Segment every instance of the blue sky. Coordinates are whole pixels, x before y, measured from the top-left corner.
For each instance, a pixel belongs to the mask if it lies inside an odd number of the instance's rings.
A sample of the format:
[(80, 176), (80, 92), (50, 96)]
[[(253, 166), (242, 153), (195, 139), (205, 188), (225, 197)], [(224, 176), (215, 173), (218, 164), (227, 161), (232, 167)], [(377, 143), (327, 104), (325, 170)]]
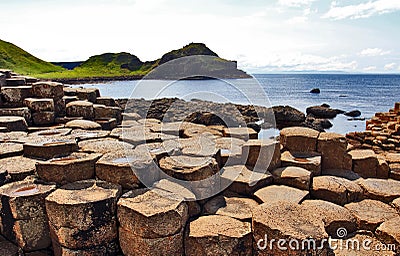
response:
[(170, 50), (179, 48), (191, 42), (203, 42), (222, 57), (238, 61), (239, 66), (249, 72), (256, 73), (309, 70), (382, 73), (400, 73), (400, 0), (343, 0), (339, 1), (323, 0), (200, 0), (61, 0), (57, 1), (43, 0), (24, 0), (6, 1), (0, 0), (0, 38), (18, 45), (38, 57), (50, 61), (65, 61), (84, 60), (95, 54), (126, 51), (136, 55), (143, 60), (153, 60)]

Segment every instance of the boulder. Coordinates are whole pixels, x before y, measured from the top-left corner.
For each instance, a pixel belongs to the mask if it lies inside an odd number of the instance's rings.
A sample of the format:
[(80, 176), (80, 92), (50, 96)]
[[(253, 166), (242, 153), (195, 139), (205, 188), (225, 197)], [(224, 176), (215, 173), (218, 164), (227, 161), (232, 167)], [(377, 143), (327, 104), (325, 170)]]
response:
[(35, 98), (26, 98), (24, 101), (24, 105), (29, 108), (32, 112), (43, 112), (47, 111), (52, 112), (54, 111), (54, 100), (50, 98), (43, 98), (39, 99)]
[(300, 153), (316, 152), (317, 146), (317, 140), (319, 135), (318, 131), (309, 128), (299, 127), (288, 127), (290, 128), (285, 128), (281, 130), (280, 135), (280, 141), (284, 148), (292, 152), (302, 152)]
[(352, 156), (353, 162), (353, 171), (361, 176), (361, 177), (366, 178), (376, 178), (377, 176), (377, 171), (379, 163), (377, 156), (374, 152), (373, 150), (365, 149), (354, 149), (356, 150), (352, 150), (348, 153)]
[(271, 184), (273, 180), (272, 176), (267, 170), (265, 173), (259, 172), (255, 172), (249, 169), (243, 165), (236, 165), (232, 166), (226, 166), (222, 169), (221, 178), (221, 188), (224, 189), (226, 188), (229, 191), (244, 195), (252, 195), (256, 191)]
[(25, 179), (26, 177), (31, 176), (35, 174), (36, 169), (35, 165), (36, 161), (32, 159), (21, 156), (15, 156), (17, 157), (12, 157), (1, 159), (0, 160), (0, 173), (5, 173), (10, 176), (11, 181), (21, 181)]
[(306, 210), (315, 214), (315, 218), (319, 219), (323, 222), (325, 227), (325, 231), (333, 238), (345, 238), (339, 234), (340, 230), (344, 228), (349, 235), (357, 230), (357, 225), (356, 220), (349, 210), (341, 206), (334, 204), (330, 202), (319, 200), (305, 200), (301, 204)]
[(363, 189), (366, 198), (377, 200), (387, 203), (389, 203), (395, 199), (400, 197), (400, 181), (393, 180), (389, 179), (390, 180), (376, 179), (362, 179), (357, 182)]
[(258, 203), (252, 199), (248, 198), (236, 197), (232, 197), (224, 196), (220, 195), (208, 201), (204, 206), (203, 214), (210, 215), (219, 215), (231, 217), (243, 221), (247, 221), (251, 220), (252, 216), (252, 211), (254, 207), (258, 206)]
[(286, 167), (291, 166), (296, 167), (303, 168), (311, 172), (313, 176), (317, 176), (321, 174), (321, 157), (319, 154), (315, 153), (291, 153), (290, 151), (286, 151), (282, 153), (281, 158), (281, 162), (283, 167)]
[[(313, 210), (291, 202), (283, 201), (273, 203), (263, 204), (255, 208), (253, 213), (252, 226), (254, 242), (254, 255), (275, 255), (279, 256), (288, 255), (328, 255), (328, 250), (327, 245), (322, 242), (329, 237), (325, 230), (324, 224), (320, 219), (316, 217)], [(299, 243), (289, 242), (292, 240)], [(302, 244), (305, 240), (307, 243)], [(286, 248), (283, 251), (282, 247)]]
[(1, 205), (1, 221), (2, 225), (0, 225), (2, 234), (9, 240), (16, 244), (25, 251), (33, 251), (43, 249), (49, 247), (51, 244), (49, 233), (49, 227), (47, 221), (45, 206), (45, 200), (46, 196), (56, 189), (56, 185), (49, 185), (36, 183), (32, 180), (27, 180), (25, 181), (14, 182), (3, 186), (0, 189)]
[(311, 90), (310, 93), (316, 94), (320, 94), (321, 92), (319, 88), (315, 88)]
[(34, 97), (41, 98), (46, 98), (59, 99), (63, 97), (64, 95), (63, 88), (63, 84), (54, 82), (39, 82), (32, 84), (32, 93)]
[(386, 204), (379, 201), (367, 199), (362, 201), (354, 203), (346, 204), (344, 207), (346, 208), (353, 214), (357, 221), (358, 229), (367, 230), (374, 232), (377, 227), (384, 222), (391, 219), (395, 218), (399, 216), (395, 209)]
[(274, 112), (276, 125), (278, 129), (282, 129), (287, 127), (296, 126), (301, 126), (304, 122), (306, 119), (305, 114), (300, 111), (292, 107), (288, 106), (274, 106), (273, 109)]
[(352, 170), (352, 157), (347, 152), (347, 144), (346, 137), (342, 135), (334, 133), (327, 133), (323, 132), (318, 136), (317, 151), (322, 155), (321, 162), (321, 166), (322, 170), (333, 169), (337, 169)]
[(284, 185), (291, 187), (297, 188), (303, 190), (309, 190), (312, 178), (312, 173), (304, 168), (298, 167), (288, 166), (290, 167), (285, 167), (276, 169), (271, 172), (275, 184)]
[(254, 193), (255, 199), (260, 203), (272, 204), (278, 202), (286, 202), (299, 204), (300, 203), (309, 196), (309, 192), (307, 191), (281, 185), (273, 185), (266, 187), (259, 190)]
[(280, 146), (278, 142), (272, 141), (256, 140), (250, 139), (246, 143), (242, 145), (242, 162), (246, 163), (246, 165), (256, 171), (259, 169), (263, 170), (267, 169), (269, 171), (273, 170), (281, 166), (281, 161)]
[(59, 245), (60, 247), (75, 250), (83, 250), (100, 246), (110, 243), (116, 240), (118, 235), (116, 221), (116, 212), (117, 200), (121, 193), (120, 186), (101, 181), (89, 180), (66, 184), (49, 195), (46, 199), (46, 207), (53, 243), (53, 245)]
[(47, 161), (38, 161), (36, 164), (36, 171), (38, 176), (43, 180), (48, 182), (52, 182), (63, 185), (65, 184), (83, 180), (91, 179), (95, 177), (95, 164), (97, 160), (101, 157), (101, 154), (73, 153), (65, 157), (51, 159)]
[(320, 105), (322, 106), (313, 106), (306, 109), (306, 111), (307, 115), (311, 115), (318, 118), (326, 118), (331, 119), (335, 118), (338, 114), (342, 114), (345, 112), (337, 109), (333, 109), (328, 106), (324, 105)]
[(203, 216), (189, 223), (185, 237), (185, 255), (191, 256), (200, 255), (252, 255), (252, 235), (250, 223), (242, 222), (236, 219), (231, 218), (227, 216), (213, 215), (208, 216)]
[(75, 101), (68, 103), (66, 106), (66, 112), (67, 116), (72, 117), (82, 117), (85, 119), (89, 120), (93, 120), (95, 116), (94, 117), (94, 112), (93, 103), (86, 101)]
[(358, 110), (354, 110), (352, 111), (351, 111), (344, 113), (345, 116), (352, 117), (357, 117), (361, 116), (362, 113)]
[(65, 124), (65, 127), (75, 129), (90, 130), (94, 130), (101, 129), (101, 125), (95, 122), (87, 120), (72, 120), (74, 121), (70, 121)]
[(26, 131), (28, 130), (28, 126), (26, 121), (25, 118), (17, 116), (0, 116), (0, 127), (3, 127), (7, 128), (8, 131)]
[(323, 200), (331, 202), (339, 205), (343, 205), (349, 203), (359, 201), (363, 199), (363, 192), (361, 187), (354, 182), (346, 179), (332, 176), (320, 176), (314, 178), (311, 191), (311, 196), (314, 198)]

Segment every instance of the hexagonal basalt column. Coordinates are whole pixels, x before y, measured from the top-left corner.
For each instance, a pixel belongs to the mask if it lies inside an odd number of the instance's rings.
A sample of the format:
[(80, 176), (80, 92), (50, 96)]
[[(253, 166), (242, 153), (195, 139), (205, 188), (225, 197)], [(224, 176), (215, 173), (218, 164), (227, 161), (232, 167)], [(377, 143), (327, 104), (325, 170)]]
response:
[(57, 188), (55, 185), (47, 185), (37, 183), (31, 180), (32, 181), (23, 181), (7, 184), (0, 188), (0, 195), (1, 199), (0, 210), (1, 214), (0, 225), (2, 234), (9, 240), (14, 242), (25, 251), (33, 251), (43, 249), (49, 247), (51, 243), (49, 233), (48, 221), (46, 216), (45, 203), (45, 197)]
[(317, 148), (317, 143), (319, 132), (315, 130), (309, 128), (299, 127), (288, 127), (290, 128), (285, 128), (281, 130), (280, 135), (280, 139), (282, 146), (291, 152), (299, 152), (303, 153), (312, 152), (316, 152)]
[(266, 169), (269, 171), (273, 170), (281, 166), (281, 159), (280, 146), (278, 142), (273, 141), (253, 140), (249, 140), (243, 145), (242, 154), (242, 161), (246, 163), (246, 165), (257, 171), (257, 169), (265, 170)]
[(24, 147), (24, 156), (42, 159), (51, 159), (57, 157), (61, 157), (66, 156), (78, 150), (78, 146), (75, 140), (61, 137), (57, 138), (56, 137), (52, 138), (47, 138), (43, 136), (33, 139), (28, 142), (24, 144), (23, 149)]
[(86, 101), (75, 101), (68, 103), (66, 106), (66, 112), (67, 116), (72, 117), (83, 117), (84, 119), (93, 120), (94, 118), (94, 112), (93, 103)]
[(315, 153), (291, 153), (290, 151), (286, 151), (282, 153), (281, 158), (282, 166), (284, 167), (291, 166), (300, 167), (305, 169), (313, 173), (314, 176), (317, 176), (321, 174), (321, 157), (319, 154)]
[[(101, 181), (87, 180), (68, 184), (55, 191), (46, 198), (46, 208), (50, 226), (52, 240), (56, 255), (115, 255), (118, 251), (117, 247), (110, 246), (117, 240), (116, 205), (121, 192), (120, 186)], [(108, 251), (108, 254), (102, 254)]]

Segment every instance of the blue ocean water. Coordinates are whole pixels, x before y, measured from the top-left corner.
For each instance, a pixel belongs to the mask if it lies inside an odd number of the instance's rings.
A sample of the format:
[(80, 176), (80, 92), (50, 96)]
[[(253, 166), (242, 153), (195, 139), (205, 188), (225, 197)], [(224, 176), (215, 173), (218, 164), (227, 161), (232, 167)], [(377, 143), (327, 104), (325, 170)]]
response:
[[(100, 89), (101, 95), (117, 98), (126, 98), (130, 97), (139, 98), (179, 97), (188, 100), (195, 98), (220, 102), (231, 102), (245, 104), (254, 103), (267, 106), (289, 105), (305, 112), (307, 107), (325, 103), (331, 106), (345, 111), (360, 110), (366, 119), (370, 118), (377, 112), (385, 112), (394, 106), (394, 102), (400, 102), (400, 75), (388, 75), (310, 74), (256, 74), (254, 79), (229, 80), (225, 81), (217, 80), (203, 80), (163, 81), (116, 81), (105, 83), (94, 84), (74, 85), (74, 87), (96, 87)], [(353, 131), (365, 131), (365, 121), (348, 121), (347, 117), (340, 115), (331, 122), (335, 125), (329, 131), (344, 134)], [(311, 94), (310, 90), (317, 87), (321, 90), (321, 94)]]

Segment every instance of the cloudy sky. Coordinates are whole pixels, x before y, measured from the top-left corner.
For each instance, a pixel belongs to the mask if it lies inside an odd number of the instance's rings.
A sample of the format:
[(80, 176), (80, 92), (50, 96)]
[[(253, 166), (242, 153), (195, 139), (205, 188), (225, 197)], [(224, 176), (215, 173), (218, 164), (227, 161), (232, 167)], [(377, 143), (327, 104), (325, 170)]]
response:
[(143, 61), (157, 59), (164, 53), (181, 47), (191, 42), (203, 42), (222, 57), (238, 61), (241, 68), (253, 73), (271, 73), (285, 71), (304, 71), (308, 70), (383, 73), (400, 73), (400, 0), (394, 0), (234, 0), (42, 0), (0, 0), (0, 39), (11, 42), (47, 61), (67, 61), (84, 60), (95, 54), (126, 51), (136, 55)]

